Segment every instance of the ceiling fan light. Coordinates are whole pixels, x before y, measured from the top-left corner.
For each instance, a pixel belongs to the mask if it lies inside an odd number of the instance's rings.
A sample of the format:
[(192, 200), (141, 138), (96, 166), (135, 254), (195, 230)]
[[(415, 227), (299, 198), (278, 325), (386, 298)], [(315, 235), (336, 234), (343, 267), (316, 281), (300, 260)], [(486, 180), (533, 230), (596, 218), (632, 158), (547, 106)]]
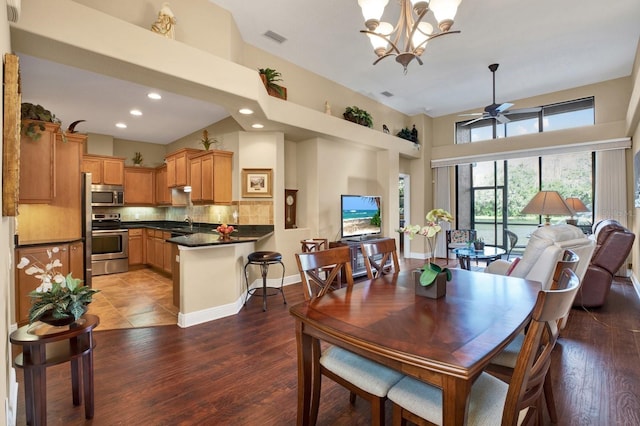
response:
[(362, 10), (362, 12), (365, 22), (372, 21), (379, 21), (381, 18), (384, 11), (385, 6), (388, 4), (388, 0), (358, 0), (358, 3)]
[(421, 0), (411, 0), (411, 3), (414, 11), (419, 15), (424, 11), (426, 11), (429, 7), (429, 1)]
[(456, 13), (461, 0), (431, 0), (430, 7), (433, 12), (438, 24), (441, 31), (445, 32), (449, 30), (453, 24)]

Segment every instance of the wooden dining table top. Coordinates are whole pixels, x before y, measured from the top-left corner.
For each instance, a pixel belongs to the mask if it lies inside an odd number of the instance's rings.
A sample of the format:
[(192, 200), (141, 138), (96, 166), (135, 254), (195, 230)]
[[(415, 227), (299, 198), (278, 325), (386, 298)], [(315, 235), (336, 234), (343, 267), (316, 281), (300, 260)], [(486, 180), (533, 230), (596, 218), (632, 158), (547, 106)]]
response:
[[(298, 304), (290, 308), (290, 313), (297, 321), (298, 344), (304, 346), (308, 344), (301, 336), (305, 335), (340, 346), (442, 388), (445, 393), (453, 391), (458, 402), (466, 400), (472, 382), (493, 358), (528, 324), (541, 284), (535, 281), (452, 268), (452, 279), (447, 284), (446, 295), (438, 300), (415, 295), (413, 272), (408, 270), (396, 275), (385, 275), (373, 280), (367, 280), (329, 293), (322, 297)], [(464, 385), (448, 385), (450, 377)], [(447, 406), (446, 410), (460, 410), (460, 405)], [(302, 357), (310, 354), (298, 348)]]

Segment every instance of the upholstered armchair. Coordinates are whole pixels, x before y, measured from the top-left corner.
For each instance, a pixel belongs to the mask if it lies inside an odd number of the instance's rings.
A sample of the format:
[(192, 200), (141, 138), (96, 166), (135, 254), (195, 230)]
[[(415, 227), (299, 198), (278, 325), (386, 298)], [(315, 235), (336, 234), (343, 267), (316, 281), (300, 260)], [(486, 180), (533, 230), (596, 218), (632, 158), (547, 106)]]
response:
[(536, 229), (531, 235), (522, 257), (510, 262), (500, 259), (493, 262), (488, 265), (484, 272), (502, 275), (506, 275), (534, 280), (542, 283), (543, 290), (548, 290), (551, 286), (554, 271), (557, 263), (561, 258), (565, 250), (569, 249), (576, 253), (580, 259), (575, 271), (576, 275), (582, 280), (594, 249), (594, 241), (590, 239), (578, 228), (572, 225), (564, 224), (542, 226)]
[(608, 295), (614, 276), (627, 259), (635, 239), (635, 235), (615, 220), (604, 220), (597, 223), (593, 228), (593, 236), (596, 242), (595, 249), (587, 268), (579, 291), (574, 302), (574, 306), (598, 307), (603, 305)]

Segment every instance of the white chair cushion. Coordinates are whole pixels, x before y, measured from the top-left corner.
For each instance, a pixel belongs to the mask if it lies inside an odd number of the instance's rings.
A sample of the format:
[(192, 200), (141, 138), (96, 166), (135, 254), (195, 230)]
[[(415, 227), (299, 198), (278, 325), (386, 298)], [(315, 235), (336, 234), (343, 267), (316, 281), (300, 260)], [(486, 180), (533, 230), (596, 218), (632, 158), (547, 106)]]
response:
[[(486, 373), (482, 373), (474, 383), (471, 390), (468, 409), (467, 425), (482, 426), (493, 426), (501, 424), (502, 415), (509, 385)], [(389, 390), (388, 397), (391, 401), (422, 418), (439, 425), (443, 424), (442, 413), (442, 390), (410, 377), (405, 377)], [(521, 424), (528, 409), (520, 411), (518, 424)]]
[(320, 364), (327, 369), (360, 388), (379, 397), (385, 397), (392, 386), (402, 379), (403, 375), (396, 371), (339, 347), (332, 346), (323, 352), (320, 358)]
[(491, 363), (494, 364), (511, 368), (515, 368), (516, 362), (523, 343), (525, 338), (524, 332), (522, 332), (514, 338), (514, 339), (504, 350), (491, 360)]

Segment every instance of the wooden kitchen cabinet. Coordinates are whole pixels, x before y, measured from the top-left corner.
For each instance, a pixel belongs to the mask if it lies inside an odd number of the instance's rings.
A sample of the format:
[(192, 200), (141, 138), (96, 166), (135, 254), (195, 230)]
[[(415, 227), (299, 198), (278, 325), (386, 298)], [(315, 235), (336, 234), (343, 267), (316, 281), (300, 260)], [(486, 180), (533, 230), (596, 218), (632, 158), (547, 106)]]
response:
[(92, 184), (115, 185), (124, 185), (124, 166), (125, 160), (124, 158), (116, 157), (93, 155), (84, 155), (82, 162), (82, 172), (92, 173)]
[(183, 148), (166, 156), (167, 174), (167, 186), (171, 188), (190, 185), (190, 180), (189, 176), (190, 172), (189, 165), (189, 158), (203, 151), (202, 150), (187, 148)]
[(233, 152), (216, 150), (202, 152), (190, 158), (190, 163), (191, 185), (192, 189), (191, 196), (191, 201), (195, 203), (202, 203), (229, 204), (232, 202), (232, 180)]
[(155, 266), (155, 251), (154, 242), (155, 238), (154, 237), (155, 231), (151, 229), (145, 229), (144, 236), (144, 241), (145, 245), (144, 254), (145, 254), (144, 263), (151, 266)]
[(129, 229), (129, 235), (128, 244), (129, 252), (128, 263), (130, 266), (137, 265), (142, 265), (144, 262), (144, 254), (143, 247), (144, 243), (143, 238), (143, 229), (139, 228), (140, 229)]
[[(20, 248), (16, 249), (15, 256), (18, 262), (23, 256), (30, 260), (30, 265), (38, 263), (40, 267), (46, 266), (50, 261), (47, 253), (57, 247), (59, 252), (52, 254), (52, 259), (59, 259), (62, 264), (59, 270), (65, 277), (70, 271), (73, 277), (82, 279), (84, 271), (83, 260), (84, 260), (82, 240), (71, 243), (59, 244), (51, 244)], [(15, 272), (16, 288), (16, 321), (21, 325), (28, 323), (28, 316), (31, 305), (29, 293), (41, 285), (41, 280), (25, 273), (26, 268), (20, 269), (16, 268)]]
[(172, 248), (173, 244), (166, 242), (166, 240), (171, 238), (171, 232), (163, 232), (162, 238), (163, 254), (163, 267), (162, 269), (166, 272), (170, 274), (172, 273)]
[(56, 191), (53, 199), (47, 204), (19, 204), (19, 222), (17, 227), (18, 245), (53, 243), (59, 241), (65, 242), (79, 240), (82, 236), (81, 189), (81, 163), (86, 135), (78, 134), (66, 134), (66, 142), (62, 140), (61, 133), (55, 135), (55, 166), (54, 170)]
[[(20, 141), (19, 203), (50, 203), (55, 197), (56, 182), (55, 177), (56, 145), (56, 134), (60, 126), (58, 124), (29, 120), (23, 120)], [(29, 125), (35, 126), (36, 131), (41, 135), (38, 140), (34, 140), (24, 133)], [(40, 130), (39, 125), (46, 127), (44, 131)]]
[(151, 168), (139, 167), (124, 167), (124, 201), (125, 205), (154, 205), (155, 185), (155, 170)]
[(171, 188), (168, 187), (167, 180), (167, 166), (163, 165), (155, 169), (155, 205), (171, 205), (172, 199)]

